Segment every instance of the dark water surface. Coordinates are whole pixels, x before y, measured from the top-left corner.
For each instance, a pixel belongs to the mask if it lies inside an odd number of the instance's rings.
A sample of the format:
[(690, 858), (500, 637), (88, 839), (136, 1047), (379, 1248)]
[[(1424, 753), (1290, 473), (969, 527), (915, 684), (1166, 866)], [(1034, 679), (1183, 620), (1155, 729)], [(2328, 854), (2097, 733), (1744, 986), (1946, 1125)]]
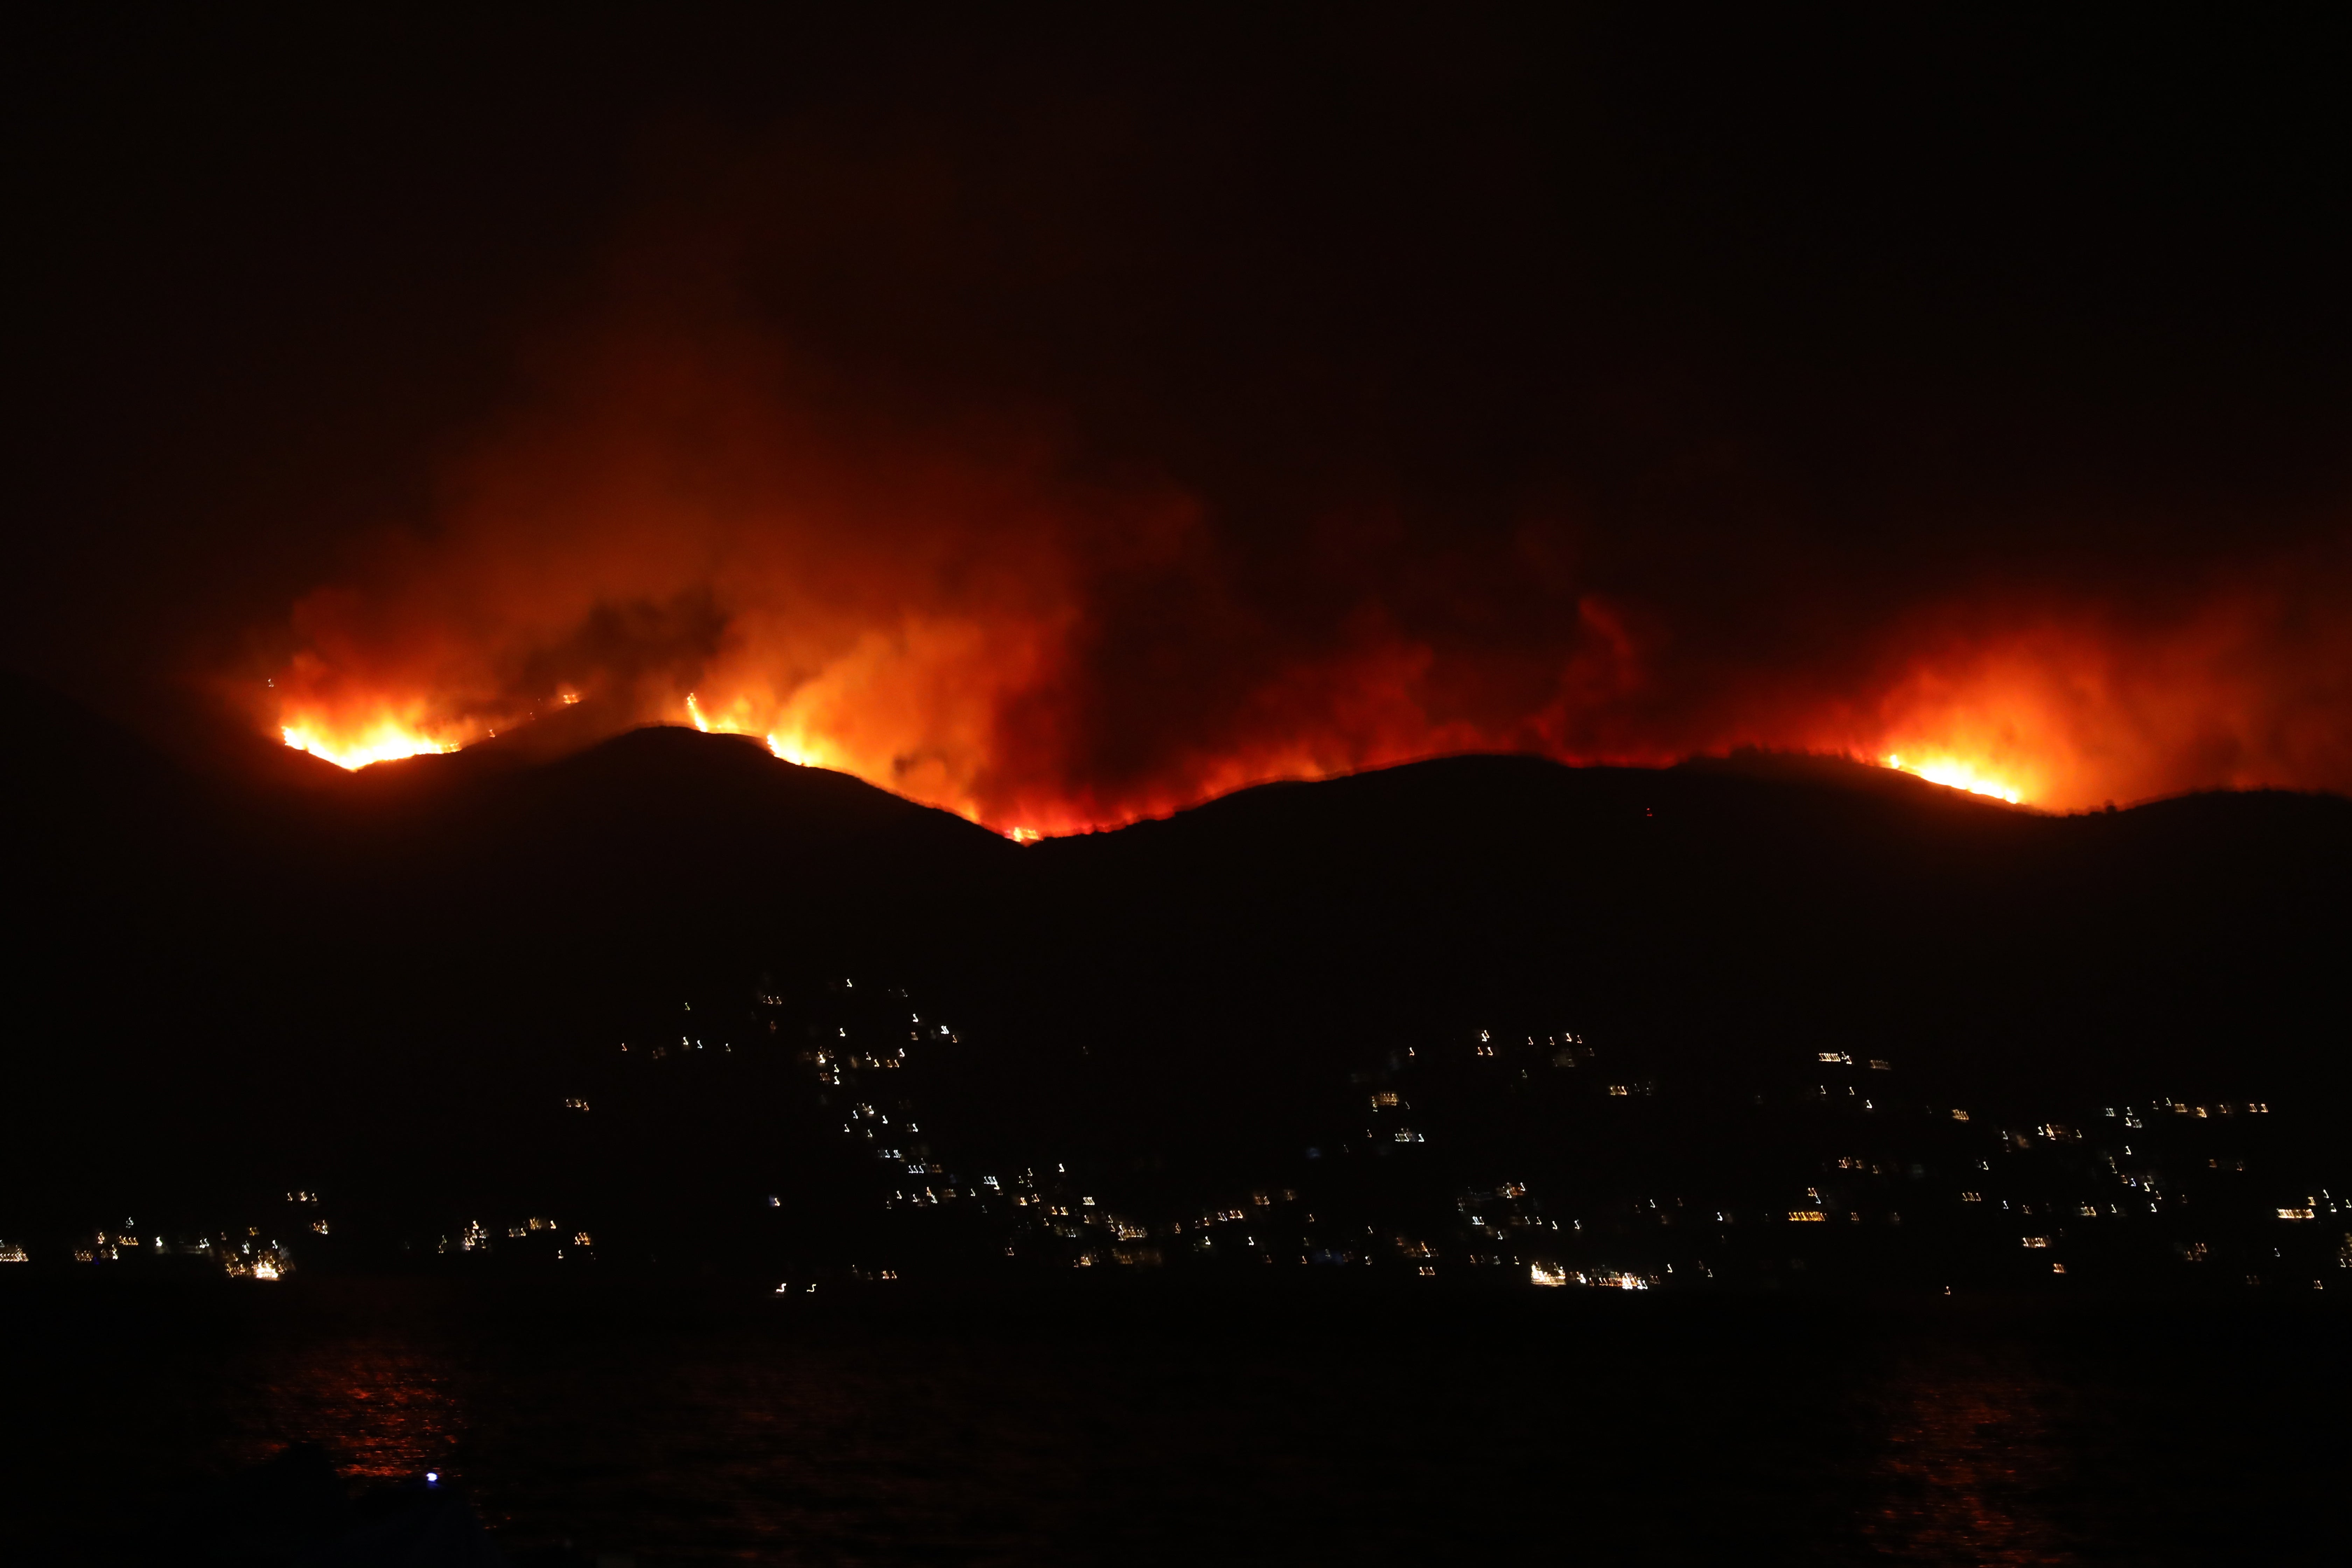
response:
[(194, 1483), (311, 1440), (361, 1479), (441, 1468), (467, 1488), (503, 1541), (519, 1549), (565, 1539), (644, 1564), (1592, 1561), (1976, 1564), (2343, 1562), (2348, 1317), (2315, 1300), (2181, 1304), (1703, 1300), (1561, 1293), (1409, 1298), (1350, 1293), (1206, 1296), (1127, 1290), (814, 1300), (299, 1280), (205, 1291), (32, 1280), (0, 1291), (10, 1364), (0, 1417), (0, 1554), (11, 1563), (143, 1561), (127, 1542)]

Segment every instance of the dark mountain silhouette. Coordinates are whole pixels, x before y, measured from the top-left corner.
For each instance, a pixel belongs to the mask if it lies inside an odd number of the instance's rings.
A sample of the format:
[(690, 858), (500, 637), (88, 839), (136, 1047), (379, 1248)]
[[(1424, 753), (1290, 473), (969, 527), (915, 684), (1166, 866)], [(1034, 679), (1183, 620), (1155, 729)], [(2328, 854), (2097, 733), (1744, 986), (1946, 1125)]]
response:
[[(2341, 992), (2352, 802), (2279, 793), (2201, 795), (2084, 816), (2044, 816), (1841, 761), (1745, 756), (1658, 770), (1568, 767), (1531, 758), (1465, 756), (1314, 784), (1266, 784), (1160, 821), (1026, 847), (842, 775), (781, 763), (750, 741), (646, 730), (549, 762), (518, 744), (339, 773), (289, 753), (243, 777), (190, 772), (68, 706), (18, 691), (6, 773), (14, 900), (5, 1191), (28, 1223), (307, 1183), (370, 1192), (386, 1212), (529, 1183), (551, 1163), (558, 1085), (590, 1081), (631, 1032), (653, 1039), (695, 1001), (724, 1051), (751, 1039), (750, 996), (848, 977), (925, 997), (971, 1046), (926, 1080), (972, 1152), (1052, 1148), (1168, 1183), (1289, 1160), (1350, 1073), (1475, 1028), (1580, 1032), (1638, 1070), (1729, 1087), (1770, 1081), (1820, 1050), (1888, 1059), (1956, 1100), (2014, 1103), (2179, 1092), (2320, 1104), (2347, 1088)], [(605, 1194), (753, 1182), (792, 1145), (803, 1184), (831, 1181), (830, 1110), (780, 1111), (745, 1088), (674, 1105), (657, 1150), (600, 1146)]]
[(1022, 860), (1034, 981), (1052, 999), (1032, 1011), (1065, 1047), (1091, 1041), (1101, 1104), (1087, 1122), (1165, 1145), (1259, 1128), (1269, 1145), (1309, 1086), (1392, 1050), (1475, 1027), (1573, 1028), (1674, 1071), (1740, 1082), (1825, 1049), (1896, 1060), (1963, 1100), (2011, 1101), (2259, 1086), (2321, 1098), (2344, 1087), (2343, 1026), (2331, 1020), (2347, 919), (2336, 894), (2352, 865), (2352, 803), (2272, 793), (2185, 799), (2109, 815), (2054, 818), (1999, 806), (1876, 769), (1757, 758), (1664, 770), (1571, 769), (1525, 758), (1462, 758), (1311, 785), (1272, 785), (1119, 833), (1043, 845)]

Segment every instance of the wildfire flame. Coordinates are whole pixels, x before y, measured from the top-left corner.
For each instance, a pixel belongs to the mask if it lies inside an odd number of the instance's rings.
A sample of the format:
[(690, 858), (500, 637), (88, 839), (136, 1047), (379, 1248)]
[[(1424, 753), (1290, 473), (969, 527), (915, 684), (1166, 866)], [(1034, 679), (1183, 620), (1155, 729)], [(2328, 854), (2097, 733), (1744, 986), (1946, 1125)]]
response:
[(684, 703), (688, 720), (699, 731), (745, 735), (762, 739), (772, 753), (782, 761), (803, 767), (824, 767), (825, 749), (803, 731), (761, 732), (761, 727), (738, 710), (730, 718), (714, 721), (704, 711), (695, 693), (688, 693)]
[[(1449, 358), (1386, 360), (1343, 290), (1261, 344), (1275, 319), (1231, 310), (1225, 283), (1144, 310), (1117, 283), (1146, 229), (1097, 230), (1105, 193), (1151, 160), (1063, 156), (992, 184), (990, 163), (851, 153), (894, 137), (836, 137), (845, 163), (798, 141), (760, 142), (677, 182), (615, 235), (603, 282), (519, 364), (516, 402), (446, 450), (423, 513), (352, 542), (352, 553), (289, 609), (257, 721), (289, 745), (355, 767), (448, 750), (550, 714), (573, 736), (677, 722), (751, 737), (786, 763), (833, 769), (1006, 832), (1046, 836), (1129, 823), (1272, 779), (1318, 779), (1451, 752), (1531, 753), (1576, 763), (1664, 764), (1746, 746), (1884, 760), (1980, 796), (2063, 810), (2214, 787), (2352, 787), (2352, 551), (2338, 499), (2326, 510), (2229, 515), (2210, 552), (2014, 552), (1955, 500), (1923, 508), (1916, 549), (1847, 550), (1833, 527), (1748, 530), (1740, 518), (1795, 516), (1775, 479), (1750, 495), (1764, 425), (1707, 436), (1710, 398), (1643, 390), (1573, 439), (1549, 414), (1496, 439), (1490, 462)], [(2084, 489), (2100, 516), (2084, 540), (2120, 537), (2140, 507), (2152, 539), (2202, 533), (2170, 479)], [(1183, 300), (1212, 300), (1248, 341), (1197, 356)], [(1011, 192), (1019, 244), (975, 243)], [(1785, 497), (1806, 494), (1809, 458), (1792, 451)], [(1404, 411), (1446, 412), (1427, 445)]]
[(2170, 606), (1973, 593), (1884, 607), (1822, 652), (1796, 637), (1712, 643), (1703, 613), (1580, 560), (1572, 526), (1530, 523), (1504, 546), (1431, 562), (1369, 521), (1342, 516), (1302, 541), (1264, 545), (1173, 480), (1084, 479), (1052, 442), (828, 423), (823, 399), (779, 389), (765, 359), (617, 335), (532, 419), (462, 466), (430, 535), (393, 539), (350, 584), (325, 584), (294, 606), (268, 719), (288, 743), (346, 767), (454, 749), (579, 703), (575, 734), (653, 721), (754, 738), (786, 763), (836, 770), (1004, 832), (1054, 836), (1155, 817), (1259, 782), (1329, 777), (1439, 754), (1514, 752), (1573, 763), (1657, 765), (1746, 746), (1866, 758), (1985, 798), (2065, 810), (2215, 786), (2346, 787), (2352, 754), (2341, 699), (2352, 642), (2334, 607), (2352, 571), (2326, 557), (2249, 570)]
[[(333, 734), (320, 727), (289, 724), (280, 728), (284, 744), (353, 771), (378, 762), (459, 751), (460, 745), (387, 718), (352, 731)], [(1884, 765), (1944, 786), (2018, 805), (2025, 801), (2023, 790), (1982, 764), (1948, 755), (1911, 756), (1891, 752), (1884, 755)], [(797, 766), (827, 766), (827, 747), (803, 730), (760, 731), (760, 728), (738, 711), (730, 718), (714, 719), (693, 692), (682, 703), (686, 721), (703, 733), (741, 734), (762, 740), (773, 756)], [(1321, 777), (1332, 771), (1318, 767), (1310, 758), (1269, 760), (1257, 776)], [(1014, 826), (1004, 831), (1018, 843), (1035, 843), (1044, 834), (1034, 826)], [(977, 821), (981, 815), (967, 802), (944, 801), (945, 805)], [(1229, 781), (1232, 788), (1252, 781), (1244, 766)], [(577, 702), (577, 697), (567, 693), (559, 700), (567, 706)], [(1095, 824), (1065, 824), (1060, 832)]]
[(453, 752), (460, 749), (457, 743), (436, 740), (392, 720), (382, 720), (354, 730), (333, 734), (308, 725), (287, 725), (280, 728), (285, 745), (313, 755), (352, 772), (376, 763), (426, 754)]
[(772, 732), (765, 737), (767, 745), (772, 753), (782, 760), (798, 766), (821, 767), (824, 765), (823, 748), (803, 736), (788, 737), (781, 733)]
[(1935, 784), (2005, 801), (2011, 805), (2021, 804), (2023, 797), (2020, 790), (1983, 773), (1971, 763), (1949, 758), (1906, 762), (1900, 754), (1889, 752), (1885, 759), (1886, 767), (1906, 772)]

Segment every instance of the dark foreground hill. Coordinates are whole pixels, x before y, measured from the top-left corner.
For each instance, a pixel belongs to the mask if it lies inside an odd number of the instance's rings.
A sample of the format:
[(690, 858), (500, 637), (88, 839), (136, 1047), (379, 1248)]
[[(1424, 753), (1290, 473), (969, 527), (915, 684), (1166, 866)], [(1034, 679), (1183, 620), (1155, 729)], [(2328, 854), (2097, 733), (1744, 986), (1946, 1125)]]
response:
[[(928, 1111), (972, 1155), (1124, 1170), (1167, 1200), (1297, 1161), (1309, 1140), (1346, 1134), (1351, 1089), (1488, 1030), (1551, 1059), (1573, 1036), (1627, 1081), (1762, 1094), (1826, 1057), (1898, 1064), (1907, 1102), (2026, 1108), (2175, 1097), (2307, 1107), (2341, 1102), (2347, 1082), (2342, 977), (2352, 870), (2352, 802), (2278, 793), (2199, 796), (2095, 816), (2042, 816), (1849, 763), (1752, 758), (1664, 770), (1574, 769), (1524, 757), (1447, 759), (1323, 784), (1268, 785), (1158, 822), (1026, 847), (840, 775), (789, 766), (742, 740), (645, 730), (553, 763), (485, 751), (378, 766), (355, 776), (273, 754), (268, 775), (188, 775), (83, 717), (58, 710), (16, 733), (8, 772), (11, 878), (24, 932), (11, 952), (5, 1224), (21, 1226), (298, 1185), (366, 1193), (386, 1219), (521, 1192), (573, 1157), (604, 1172), (601, 1204), (678, 1205), (764, 1183), (864, 1194), (839, 1146), (838, 1103), (806, 1098), (821, 998), (851, 981), (956, 1021), (957, 1051), (929, 1054)], [(677, 1030), (679, 1051), (768, 1052), (756, 1075), (687, 1092), (614, 1082), (625, 1039), (649, 1050)], [(593, 1150), (558, 1108), (590, 1082), (640, 1107), (628, 1138), (607, 1115)], [(1521, 1108), (1528, 1148), (1569, 1138), (1569, 1121)], [(1702, 1120), (1658, 1125), (1653, 1142), (1703, 1140)], [(1456, 1110), (1455, 1142), (1486, 1135)]]

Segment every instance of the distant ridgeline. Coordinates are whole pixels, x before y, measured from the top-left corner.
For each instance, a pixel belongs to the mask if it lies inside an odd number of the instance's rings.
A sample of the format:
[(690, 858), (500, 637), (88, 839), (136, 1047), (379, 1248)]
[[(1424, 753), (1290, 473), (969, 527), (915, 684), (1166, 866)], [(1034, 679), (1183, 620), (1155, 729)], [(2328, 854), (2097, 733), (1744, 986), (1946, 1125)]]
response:
[(1898, 1062), (1818, 1049), (1736, 1083), (1563, 1029), (1479, 1029), (1377, 1053), (1281, 1109), (1288, 1136), (1254, 1148), (1208, 1136), (1178, 1140), (1131, 1107), (1154, 1090), (1113, 1052), (1035, 1054), (968, 1037), (904, 987), (838, 979), (786, 985), (766, 975), (735, 994), (643, 1005), (612, 1038), (579, 1047), (512, 1124), (510, 1187), (419, 1227), (302, 1189), (212, 1227), (142, 1234), (129, 1218), (46, 1249), (0, 1243), (0, 1258), (280, 1279), (302, 1269), (709, 1276), (755, 1280), (785, 1295), (912, 1280), (1030, 1279), (1079, 1269), (1247, 1279), (1271, 1268), (1338, 1270), (1368, 1280), (1640, 1289), (2352, 1289), (2352, 1205), (2340, 1123), (2319, 1107), (2169, 1099), (2058, 1108), (1955, 1104)]
[(2275, 793), (2215, 794), (2074, 816), (2032, 814), (1833, 759), (1748, 757), (1656, 770), (1470, 756), (1237, 794), (1155, 823), (1026, 845), (736, 738), (645, 730), (555, 760), (492, 744), (347, 773), (278, 746), (205, 773), (57, 705), (0, 738), (6, 866), (17, 909), (0, 1052), (0, 1279), (58, 1268), (168, 1268), (266, 1281), (301, 1270), (545, 1267), (812, 1282), (1045, 1271), (1336, 1270), (1355, 1279), (1596, 1281), (1648, 1288), (2330, 1285), (2343, 1279), (2352, 1039), (2342, 980), (2352, 932), (2352, 801)]

